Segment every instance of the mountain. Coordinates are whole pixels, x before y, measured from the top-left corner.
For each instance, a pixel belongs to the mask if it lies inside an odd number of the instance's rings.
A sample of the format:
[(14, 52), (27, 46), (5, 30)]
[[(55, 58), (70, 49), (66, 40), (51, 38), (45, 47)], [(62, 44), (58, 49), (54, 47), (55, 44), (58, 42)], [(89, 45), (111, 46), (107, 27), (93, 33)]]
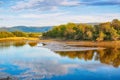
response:
[(0, 31), (4, 31), (2, 30), (9, 31), (16, 31), (17, 30), (25, 32), (45, 32), (51, 29), (53, 27), (51, 26), (38, 27), (34, 27), (22, 26), (21, 26), (17, 26), (13, 27), (8, 27), (10, 28), (4, 27), (0, 28)]
[[(0, 31), (4, 31), (2, 30), (7, 31), (16, 31), (17, 30), (25, 32), (45, 32), (53, 28), (51, 27), (53, 26), (46, 26), (40, 27), (26, 26), (15, 26), (13, 27), (4, 27), (0, 28)], [(82, 24), (94, 25), (98, 25), (100, 23), (81, 23)], [(80, 23), (76, 23), (76, 24), (80, 24)]]

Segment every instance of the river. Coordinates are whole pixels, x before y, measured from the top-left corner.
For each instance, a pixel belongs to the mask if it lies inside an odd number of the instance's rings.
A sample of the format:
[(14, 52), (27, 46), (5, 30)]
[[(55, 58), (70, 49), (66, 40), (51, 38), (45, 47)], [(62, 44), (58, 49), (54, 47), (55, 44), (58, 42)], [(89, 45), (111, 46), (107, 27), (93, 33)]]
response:
[(119, 68), (120, 62), (120, 49), (111, 49), (97, 50), (73, 51), (69, 51), (65, 52), (65, 51), (54, 52), (47, 48), (43, 47), (44, 46), (40, 44), (42, 43), (16, 42), (12, 42), (8, 43), (0, 43), (0, 79), (9, 77), (10, 79), (15, 80), (120, 80), (120, 66)]

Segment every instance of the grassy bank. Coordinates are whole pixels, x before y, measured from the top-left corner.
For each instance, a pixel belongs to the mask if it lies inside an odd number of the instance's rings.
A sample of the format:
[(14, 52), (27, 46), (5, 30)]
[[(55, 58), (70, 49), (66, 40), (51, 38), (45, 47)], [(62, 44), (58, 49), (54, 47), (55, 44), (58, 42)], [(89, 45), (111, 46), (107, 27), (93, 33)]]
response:
[(0, 38), (0, 42), (13, 41), (21, 41), (26, 40), (35, 41), (39, 41), (39, 38), (26, 37), (10, 37), (6, 38)]
[(64, 41), (66, 44), (74, 46), (79, 46), (92, 47), (101, 47), (114, 48), (120, 48), (120, 41), (105, 41), (99, 42), (85, 41)]
[(28, 37), (11, 37), (7, 38), (0, 38), (0, 42), (16, 41), (32, 41), (45, 42), (57, 42), (66, 43), (68, 45), (75, 46), (88, 47), (101, 47), (114, 48), (120, 48), (120, 41), (103, 41), (99, 42), (95, 41), (74, 41), (76, 40), (71, 41), (67, 40), (65, 41), (58, 39), (43, 39)]

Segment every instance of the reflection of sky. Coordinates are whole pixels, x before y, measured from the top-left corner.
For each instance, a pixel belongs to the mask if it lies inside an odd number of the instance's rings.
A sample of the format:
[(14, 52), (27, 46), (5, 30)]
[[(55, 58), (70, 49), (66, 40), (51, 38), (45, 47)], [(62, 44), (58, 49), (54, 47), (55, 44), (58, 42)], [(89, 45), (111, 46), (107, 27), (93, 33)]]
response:
[(48, 49), (40, 47), (31, 47), (28, 45), (23, 46), (25, 47), (16, 47), (10, 46), (9, 48), (0, 50), (0, 78), (4, 77), (5, 76), (13, 76), (21, 79), (22, 80), (42, 79), (45, 80), (74, 80), (88, 80), (88, 76), (89, 78), (89, 80), (112, 80), (113, 77), (115, 80), (119, 80), (120, 78), (119, 76), (120, 72), (120, 68), (114, 68), (114, 67), (103, 64), (102, 64), (98, 61), (93, 61), (95, 60), (89, 61), (86, 62), (86, 61), (75, 58), (76, 59), (70, 59), (67, 57), (61, 57), (57, 54), (56, 54)]

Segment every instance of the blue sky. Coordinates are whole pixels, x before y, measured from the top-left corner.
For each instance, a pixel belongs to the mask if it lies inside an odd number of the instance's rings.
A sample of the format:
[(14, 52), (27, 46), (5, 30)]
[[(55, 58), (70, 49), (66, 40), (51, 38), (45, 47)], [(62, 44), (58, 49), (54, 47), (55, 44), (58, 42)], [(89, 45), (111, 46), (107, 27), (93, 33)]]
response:
[(119, 19), (120, 19), (120, 0), (0, 0), (0, 27), (4, 27), (2, 26), (8, 27), (21, 25), (32, 26), (47, 26), (63, 24), (70, 22), (80, 23), (97, 22), (111, 21), (111, 20), (116, 18)]

